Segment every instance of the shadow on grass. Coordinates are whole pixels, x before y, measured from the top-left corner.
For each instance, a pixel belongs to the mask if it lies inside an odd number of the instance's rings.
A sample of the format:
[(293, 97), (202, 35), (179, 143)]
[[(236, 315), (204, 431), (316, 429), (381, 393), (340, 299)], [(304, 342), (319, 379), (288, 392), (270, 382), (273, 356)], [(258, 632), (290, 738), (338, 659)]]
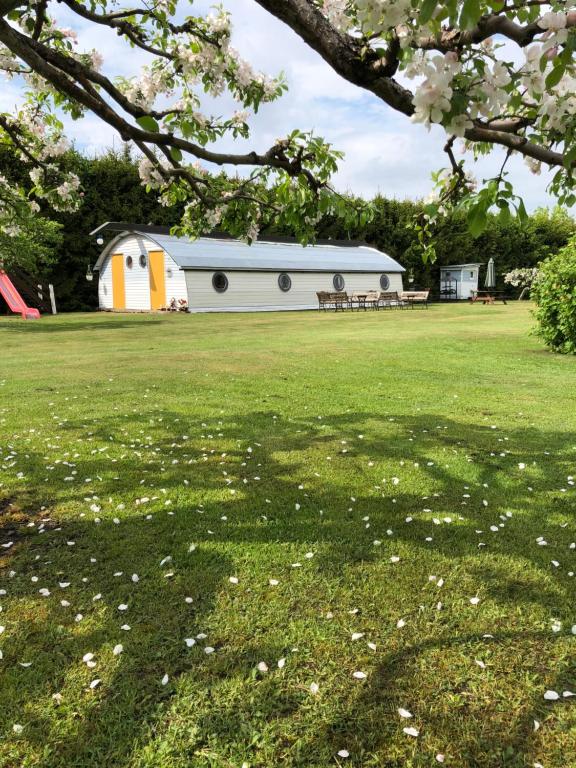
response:
[[(129, 519), (118, 526), (106, 520), (99, 524), (82, 521), (58, 523), (47, 510), (34, 519), (17, 508), (9, 521), (5, 508), (2, 541), (7, 531), (15, 542), (13, 555), (0, 564), (14, 569), (17, 575), (10, 583), (11, 616), (17, 615), (18, 637), (3, 643), (2, 700), (30, 708), (30, 716), (25, 739), (47, 755), (42, 766), (124, 765), (143, 729), (152, 724), (177, 690), (180, 675), (206, 667), (207, 680), (215, 664), (203, 649), (210, 644), (219, 651), (217, 637), (199, 638), (194, 647), (187, 649), (184, 640), (205, 632), (205, 623), (214, 606), (215, 596), (232, 567), (226, 557), (202, 546), (190, 553), (186, 527), (164, 515), (162, 520)], [(87, 712), (77, 723), (64, 698), (61, 709), (67, 720), (65, 732), (58, 732), (58, 712), (51, 696), (71, 681), (85, 690)], [(82, 665), (84, 654), (92, 652), (97, 663), (93, 670)], [(27, 533), (14, 537), (16, 517)], [(52, 595), (41, 599), (37, 590), (48, 587)], [(117, 643), (125, 647), (121, 655), (114, 656), (112, 650)], [(93, 691), (88, 687), (93, 678), (103, 681)], [(42, 519), (47, 521), (44, 534), (36, 533)], [(159, 552), (172, 559), (161, 567)], [(25, 671), (18, 666), (21, 661), (34, 661)], [(36, 523), (35, 533), (30, 535), (29, 519)], [(127, 611), (119, 611), (118, 605), (128, 605)], [(168, 684), (161, 683), (165, 674), (169, 676)], [(41, 699), (43, 708), (32, 706)]]
[(107, 318), (105, 323), (100, 315), (93, 313), (86, 313), (85, 317), (66, 318), (66, 322), (60, 322), (58, 318), (52, 322), (52, 318), (47, 318), (45, 322), (41, 319), (37, 321), (24, 321), (16, 317), (8, 319), (0, 316), (0, 328), (25, 335), (46, 334), (50, 335), (62, 332), (105, 332), (128, 328), (133, 328), (137, 329), (143, 326), (148, 327), (160, 324), (163, 320), (159, 317), (131, 315), (123, 317)]
[[(211, 689), (227, 678), (246, 678), (260, 658), (276, 658), (284, 651), (282, 637), (247, 641), (241, 652), (218, 645), (218, 637), (202, 639), (189, 651), (183, 641), (204, 631), (221, 590), (236, 565), (218, 544), (263, 545), (273, 542), (320, 548), (314, 561), (321, 582), (341, 581), (370, 562), (379, 563), (384, 555), (371, 543), (392, 527), (395, 541), (435, 553), (444, 569), (464, 567), (485, 595), (500, 605), (534, 604), (566, 621), (567, 582), (537, 579), (533, 571), (508, 573), (506, 558), (550, 574), (550, 554), (534, 544), (533, 534), (551, 512), (569, 512), (569, 502), (556, 491), (567, 475), (576, 433), (551, 434), (531, 426), (500, 433), (487, 425), (467, 424), (442, 415), (388, 419), (376, 414), (352, 413), (330, 418), (327, 427), (313, 419), (274, 419), (273, 411), (260, 411), (198, 423), (186, 422), (180, 413), (153, 411), (154, 424), (145, 424), (142, 414), (97, 419), (88, 424), (94, 446), (107, 446), (106, 452), (74, 460), (79, 477), (99, 477), (98, 485), (65, 484), (51, 480), (38, 498), (47, 460), (28, 450), (29, 493), (15, 499), (23, 509), (53, 508), (57, 511), (84, 500), (97, 486), (98, 496), (127, 502), (164, 490), (177, 498), (175, 515), (139, 512), (119, 524), (67, 518), (46, 523), (47, 533), (26, 538), (27, 516), (14, 521), (0, 511), (1, 541), (12, 536), (17, 543), (4, 554), (4, 573), (14, 568), (11, 611), (18, 615), (18, 634), (35, 663), (23, 675), (16, 648), (4, 645), (6, 691), (17, 691), (19, 706), (50, 698), (72, 676), (87, 686), (93, 677), (102, 677), (102, 686), (85, 694), (92, 697), (86, 718), (59, 734), (51, 715), (43, 719), (35, 708), (25, 736), (47, 752), (41, 766), (127, 766), (137, 745), (162, 731), (172, 698), (190, 675), (205, 686), (204, 711), (188, 744), (190, 765), (230, 766), (227, 759), (208, 756), (214, 741), (251, 740), (260, 749), (258, 721), (298, 720), (304, 697), (278, 689), (270, 681), (257, 687), (248, 701), (210, 703)], [(549, 632), (519, 632), (487, 627), (477, 633), (454, 635), (448, 627), (429, 627), (429, 638), (391, 651), (383, 650), (368, 682), (351, 701), (334, 702), (329, 722), (299, 735), (282, 735), (280, 724), (270, 764), (257, 759), (254, 765), (324, 766), (331, 764), (338, 749), (354, 747), (353, 766), (431, 766), (430, 755), (387, 752), (398, 730), (397, 708), (418, 701), (419, 667), (431, 653), (430, 664), (438, 664), (437, 694), (449, 697), (467, 725), (457, 749), (463, 765), (490, 768), (495, 765), (523, 766), (536, 755), (532, 720), (542, 716), (542, 699), (525, 699), (508, 722), (487, 712), (477, 723), (466, 713), (472, 692), (465, 674), (459, 682), (441, 670), (438, 654), (487, 646), (483, 633), (494, 632), (488, 646), (526, 655), (527, 666), (540, 656), (544, 667), (537, 674), (555, 688), (544, 661), (557, 641)], [(427, 729), (438, 737), (438, 751), (455, 736), (450, 711), (428, 716)], [(403, 475), (402, 461), (417, 469), (430, 496), (391, 485), (392, 474)], [(54, 599), (29, 601), (45, 585), (58, 592), (57, 581), (72, 582), (61, 594), (72, 606), (54, 608)], [(84, 423), (65, 422), (61, 435), (87, 434)], [(451, 515), (455, 524), (438, 525), (430, 545), (431, 517)], [(574, 536), (574, 524), (557, 531), (558, 545), (567, 546)], [(88, 651), (99, 660), (93, 674), (77, 664)], [(517, 464), (531, 465), (532, 492)], [(449, 460), (455, 455), (472, 460), (454, 470)], [(128, 633), (119, 627), (133, 615), (139, 617)], [(562, 671), (555, 680), (560, 690), (571, 682)], [(126, 647), (121, 657), (110, 654), (114, 641)], [(212, 657), (202, 652), (203, 643), (218, 648)], [(158, 549), (173, 560), (161, 568)], [(370, 530), (357, 525), (362, 516), (370, 517)], [(479, 550), (479, 529), (489, 546)], [(505, 560), (485, 562), (485, 552)], [(136, 570), (141, 580), (134, 585), (129, 576)], [(123, 602), (130, 606), (124, 615), (116, 607)], [(200, 543), (194, 552), (187, 551), (192, 540)], [(490, 534), (490, 524), (506, 526)], [(310, 450), (319, 464), (310, 466)], [(406, 601), (417, 604), (416, 592)]]

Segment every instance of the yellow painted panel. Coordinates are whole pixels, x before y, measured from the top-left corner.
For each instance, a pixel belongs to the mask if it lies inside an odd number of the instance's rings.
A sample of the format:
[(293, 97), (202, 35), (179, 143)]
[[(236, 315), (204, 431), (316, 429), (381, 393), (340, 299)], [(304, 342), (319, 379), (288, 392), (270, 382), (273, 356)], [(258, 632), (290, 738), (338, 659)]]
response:
[(126, 309), (125, 288), (124, 259), (123, 254), (112, 254), (112, 278), (113, 300), (113, 309)]
[(154, 310), (160, 309), (166, 305), (166, 291), (164, 261), (164, 255), (163, 251), (151, 251), (148, 256), (150, 281), (150, 289), (151, 309)]

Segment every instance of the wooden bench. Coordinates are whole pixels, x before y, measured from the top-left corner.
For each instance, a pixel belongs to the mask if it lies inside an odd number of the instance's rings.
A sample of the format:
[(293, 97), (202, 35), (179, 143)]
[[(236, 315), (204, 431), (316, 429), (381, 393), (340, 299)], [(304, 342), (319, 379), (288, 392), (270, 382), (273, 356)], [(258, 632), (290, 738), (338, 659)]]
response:
[(319, 310), (324, 309), (344, 310), (351, 306), (347, 292), (318, 292), (316, 293), (319, 304)]
[(402, 301), (414, 308), (415, 305), (420, 305), (428, 308), (429, 291), (403, 291), (400, 295)]
[(387, 292), (380, 292), (379, 297), (378, 304), (384, 308), (390, 307), (391, 308), (403, 308), (405, 304), (400, 296), (397, 291), (389, 291)]

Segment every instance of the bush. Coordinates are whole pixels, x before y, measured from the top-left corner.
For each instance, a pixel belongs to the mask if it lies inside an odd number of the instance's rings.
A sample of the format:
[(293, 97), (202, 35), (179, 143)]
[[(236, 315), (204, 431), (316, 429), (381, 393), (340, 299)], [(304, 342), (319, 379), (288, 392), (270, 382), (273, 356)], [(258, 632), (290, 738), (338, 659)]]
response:
[(573, 237), (559, 253), (541, 263), (539, 276), (532, 289), (532, 297), (538, 305), (535, 313), (539, 326), (536, 332), (553, 351), (568, 354), (576, 354), (576, 237)]

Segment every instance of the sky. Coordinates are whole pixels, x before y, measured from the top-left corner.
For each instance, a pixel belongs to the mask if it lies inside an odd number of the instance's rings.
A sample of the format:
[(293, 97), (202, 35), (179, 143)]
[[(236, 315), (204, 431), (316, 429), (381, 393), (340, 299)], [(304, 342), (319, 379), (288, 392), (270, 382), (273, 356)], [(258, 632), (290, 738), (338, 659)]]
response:
[[(224, 5), (231, 11), (234, 25), (233, 44), (254, 67), (272, 75), (284, 71), (290, 91), (279, 100), (264, 106), (251, 120), (252, 135), (248, 141), (225, 141), (219, 148), (226, 149), (264, 151), (292, 129), (313, 130), (346, 154), (334, 181), (336, 189), (369, 198), (378, 193), (399, 199), (426, 197), (432, 189), (431, 172), (447, 165), (442, 148), (445, 141), (444, 131), (438, 127), (428, 130), (395, 112), (375, 96), (347, 82), (339, 76), (291, 30), (262, 9), (254, 0), (225, 0)], [(106, 75), (134, 75), (146, 61), (146, 54), (129, 48), (115, 35), (80, 20), (68, 11), (58, 10), (60, 25), (73, 27), (79, 34), (79, 50), (96, 48), (104, 57)], [(91, 115), (82, 120), (67, 124), (67, 134), (79, 149), (93, 155), (121, 142), (113, 130)], [(512, 157), (508, 163), (509, 177), (530, 210), (543, 205), (553, 205), (553, 199), (545, 192), (551, 174), (532, 175), (520, 157)], [(504, 157), (502, 150), (497, 150), (492, 156), (475, 164), (471, 160), (470, 168), (479, 181), (496, 175)], [(10, 110), (18, 99), (18, 83), (13, 81), (0, 89), (0, 110)], [(185, 1), (181, 3), (182, 13), (200, 14), (213, 4), (203, 0), (192, 3)], [(223, 97), (212, 108), (216, 114), (232, 114), (238, 107), (231, 98)]]

